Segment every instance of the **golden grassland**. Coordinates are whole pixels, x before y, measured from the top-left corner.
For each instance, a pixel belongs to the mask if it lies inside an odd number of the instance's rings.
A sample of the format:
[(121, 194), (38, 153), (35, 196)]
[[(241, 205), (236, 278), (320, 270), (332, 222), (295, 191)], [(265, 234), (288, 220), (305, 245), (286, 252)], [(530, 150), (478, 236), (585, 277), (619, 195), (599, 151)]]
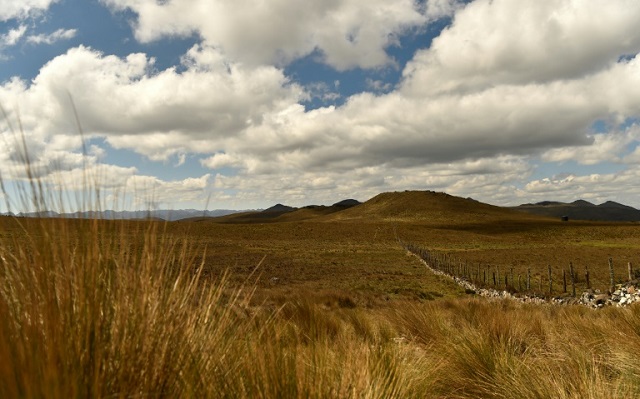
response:
[(527, 305), (509, 301), (490, 301), (470, 295), (447, 279), (429, 273), (397, 243), (399, 238), (471, 262), (545, 274), (549, 263), (558, 268), (571, 262), (578, 267), (589, 265), (596, 284), (608, 285), (608, 256), (621, 265), (637, 260), (640, 225), (578, 222), (566, 223), (498, 209), (471, 201), (433, 193), (403, 193), (383, 197), (345, 211), (284, 221), (233, 223), (206, 219), (168, 223), (154, 222), (0, 218), (0, 397), (69, 397), (390, 398), (625, 398), (640, 396), (640, 306), (594, 310), (576, 306)]

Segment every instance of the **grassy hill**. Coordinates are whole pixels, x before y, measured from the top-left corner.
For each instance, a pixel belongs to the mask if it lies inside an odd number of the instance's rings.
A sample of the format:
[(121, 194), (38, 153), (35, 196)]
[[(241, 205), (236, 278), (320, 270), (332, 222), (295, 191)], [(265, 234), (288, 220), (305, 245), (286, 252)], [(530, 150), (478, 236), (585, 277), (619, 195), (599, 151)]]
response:
[(412, 222), (427, 222), (437, 224), (457, 224), (473, 222), (484, 222), (508, 219), (515, 220), (523, 220), (540, 219), (537, 217), (509, 209), (482, 203), (472, 199), (453, 196), (442, 192), (424, 191), (406, 191), (402, 192), (389, 192), (380, 194), (360, 205), (332, 215), (331, 220), (361, 220), (365, 219), (374, 220)]
[(533, 214), (558, 218), (566, 216), (571, 220), (615, 221), (640, 221), (640, 210), (625, 205), (610, 201), (597, 205), (584, 200), (579, 200), (569, 203), (545, 201), (534, 204), (524, 204), (510, 209), (524, 211)]
[(341, 201), (330, 206), (316, 205), (311, 205), (299, 208), (278, 204), (262, 211), (240, 213), (209, 219), (219, 223), (243, 224), (285, 222), (295, 222), (313, 219), (343, 211), (360, 204), (358, 201), (349, 199)]

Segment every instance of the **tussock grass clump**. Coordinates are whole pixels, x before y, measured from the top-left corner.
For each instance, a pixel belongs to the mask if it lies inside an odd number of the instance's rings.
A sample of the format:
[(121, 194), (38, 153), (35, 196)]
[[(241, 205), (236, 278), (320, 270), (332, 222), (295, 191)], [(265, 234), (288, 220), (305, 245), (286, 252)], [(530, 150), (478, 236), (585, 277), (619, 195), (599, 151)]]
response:
[(527, 305), (509, 301), (492, 302), (474, 299), (444, 301), (417, 306), (408, 311), (397, 312), (390, 316), (400, 332), (404, 332), (417, 344), (426, 349), (425, 357), (430, 359), (427, 363), (439, 364), (439, 371), (432, 382), (428, 397), (483, 398), (614, 398), (638, 397), (640, 393), (639, 365), (630, 360), (637, 357), (640, 340), (636, 329), (640, 305), (626, 309), (609, 309), (601, 312), (577, 306)]
[(241, 304), (225, 295), (224, 277), (214, 284), (204, 287), (198, 273), (198, 265), (193, 264), (190, 246), (162, 235), (158, 223), (124, 223), (42, 219), (20, 221), (25, 232), (15, 231), (0, 244), (0, 312), (3, 322), (0, 328), (0, 394), (4, 397), (91, 397), (176, 394), (212, 388), (207, 374), (222, 368), (233, 369), (232, 360), (224, 357), (235, 337), (251, 325), (235, 311)]

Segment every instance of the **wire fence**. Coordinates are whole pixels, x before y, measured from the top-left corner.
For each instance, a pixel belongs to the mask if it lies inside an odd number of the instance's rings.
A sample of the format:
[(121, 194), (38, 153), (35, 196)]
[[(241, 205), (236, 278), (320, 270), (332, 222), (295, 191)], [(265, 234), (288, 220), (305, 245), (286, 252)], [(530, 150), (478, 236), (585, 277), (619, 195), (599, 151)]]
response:
[(544, 297), (550, 297), (559, 295), (576, 297), (586, 291), (607, 291), (612, 294), (618, 285), (636, 281), (640, 276), (640, 270), (635, 270), (632, 263), (628, 262), (624, 271), (617, 269), (612, 258), (608, 258), (608, 275), (603, 275), (602, 268), (598, 269), (600, 275), (596, 275), (587, 265), (581, 271), (570, 261), (566, 267), (554, 267), (550, 265), (534, 268), (528, 266), (525, 270), (512, 267), (475, 263), (453, 257), (449, 254), (424, 248), (412, 243), (405, 243), (399, 240), (404, 248), (424, 261), (433, 269), (453, 278), (465, 280), (477, 287), (508, 291), (513, 294), (523, 294)]

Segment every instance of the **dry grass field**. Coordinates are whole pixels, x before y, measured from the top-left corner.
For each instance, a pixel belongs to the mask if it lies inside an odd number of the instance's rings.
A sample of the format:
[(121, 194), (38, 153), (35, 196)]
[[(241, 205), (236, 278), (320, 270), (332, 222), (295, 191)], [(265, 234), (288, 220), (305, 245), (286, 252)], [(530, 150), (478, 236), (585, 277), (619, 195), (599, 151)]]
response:
[(77, 397), (380, 398), (624, 398), (640, 396), (640, 306), (594, 310), (576, 306), (524, 305), (509, 301), (489, 301), (466, 293), (446, 278), (432, 275), (401, 247), (398, 238), (468, 262), (545, 274), (549, 264), (558, 269), (571, 262), (578, 268), (588, 264), (596, 284), (607, 285), (609, 256), (620, 266), (639, 257), (640, 228), (639, 224), (569, 223), (532, 216), (442, 194), (424, 192), (385, 193), (362, 205), (337, 212), (304, 212), (271, 218), (197, 219), (182, 222), (116, 221), (0, 218), (0, 397)]
[(242, 281), (260, 262), (258, 286), (274, 293), (318, 292), (339, 291), (341, 295), (356, 296), (366, 302), (395, 299), (424, 299), (460, 295), (460, 290), (426, 272), (415, 259), (407, 258), (397, 238), (449, 256), (478, 269), (525, 276), (530, 268), (533, 282), (537, 283), (542, 275), (546, 288), (550, 264), (557, 289), (561, 290), (562, 269), (569, 273), (569, 264), (573, 263), (579, 288), (586, 288), (584, 273), (588, 266), (592, 287), (606, 290), (609, 285), (609, 258), (613, 258), (616, 282), (627, 281), (627, 263), (640, 263), (640, 224), (575, 221), (565, 222), (492, 206), (440, 193), (422, 192), (384, 193), (359, 206), (328, 214), (320, 212), (311, 217), (309, 210), (303, 209), (272, 219), (242, 217), (243, 223), (229, 223), (233, 217), (194, 220), (167, 224), (167, 233), (188, 236), (190, 241), (207, 247), (206, 264), (210, 273), (219, 274), (224, 269), (230, 269), (235, 279)]

